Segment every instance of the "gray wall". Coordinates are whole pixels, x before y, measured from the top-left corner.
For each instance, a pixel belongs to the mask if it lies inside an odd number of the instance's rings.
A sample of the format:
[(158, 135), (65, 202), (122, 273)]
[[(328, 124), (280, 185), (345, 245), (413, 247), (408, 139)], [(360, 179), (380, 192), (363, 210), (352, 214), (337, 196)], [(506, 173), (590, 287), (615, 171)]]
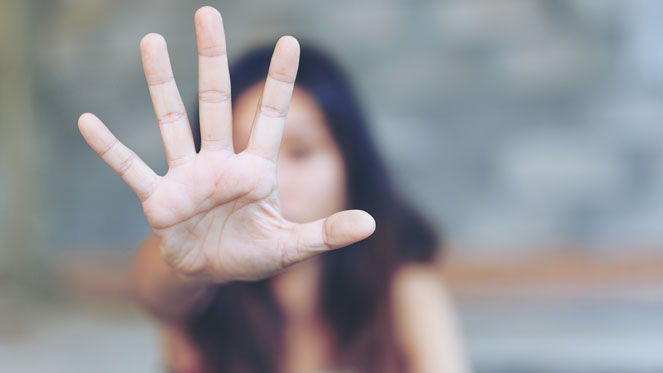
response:
[[(370, 116), (374, 135), (402, 187), (447, 234), (453, 250), (471, 255), (488, 250), (534, 251), (556, 246), (575, 245), (602, 252), (622, 248), (663, 249), (663, 23), (663, 3), (656, 1), (490, 1), (416, 1), (306, 2), (262, 0), (211, 2), (223, 13), (231, 59), (257, 43), (287, 34), (318, 43), (333, 52), (349, 71)], [(33, 156), (14, 158), (7, 151), (0, 154), (0, 219), (6, 232), (18, 223), (14, 214), (19, 204), (31, 208), (30, 230), (39, 240), (23, 244), (36, 245), (48, 254), (71, 249), (130, 251), (149, 230), (138, 201), (128, 187), (86, 145), (76, 128), (77, 115), (88, 110), (100, 116), (114, 133), (162, 175), (167, 169), (141, 66), (138, 42), (148, 32), (161, 32), (168, 42), (176, 78), (185, 101), (194, 103), (197, 76), (193, 14), (203, 1), (35, 1), (15, 2), (17, 23), (24, 33), (11, 41), (18, 52), (11, 69), (3, 69), (3, 82), (20, 70), (26, 80), (26, 91), (5, 88), (4, 107), (23, 108), (4, 120), (0, 148), (20, 147)], [(15, 170), (27, 166), (32, 190), (16, 180), (26, 175)]]

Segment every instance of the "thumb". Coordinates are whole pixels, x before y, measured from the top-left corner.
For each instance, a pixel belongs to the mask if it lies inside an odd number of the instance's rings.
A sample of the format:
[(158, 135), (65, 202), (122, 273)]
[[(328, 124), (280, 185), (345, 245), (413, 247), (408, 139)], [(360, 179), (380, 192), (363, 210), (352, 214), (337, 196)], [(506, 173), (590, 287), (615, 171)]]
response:
[(346, 210), (331, 215), (328, 217), (304, 224), (299, 224), (291, 228), (290, 235), (282, 247), (282, 260), (283, 268), (321, 253), (346, 246), (369, 237), (375, 231), (376, 223), (372, 216), (363, 210)]

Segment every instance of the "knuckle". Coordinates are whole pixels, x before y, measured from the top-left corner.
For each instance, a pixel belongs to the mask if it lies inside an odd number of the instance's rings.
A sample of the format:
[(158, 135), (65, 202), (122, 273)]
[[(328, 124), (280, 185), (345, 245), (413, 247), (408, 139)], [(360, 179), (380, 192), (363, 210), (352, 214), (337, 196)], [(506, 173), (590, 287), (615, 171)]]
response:
[(199, 99), (201, 102), (212, 103), (221, 103), (230, 101), (231, 97), (230, 93), (228, 91), (220, 89), (210, 89), (206, 90), (200, 91), (199, 95)]
[(174, 123), (184, 118), (185, 114), (184, 110), (180, 109), (180, 110), (173, 111), (169, 111), (161, 114), (157, 116), (157, 121), (159, 125), (164, 125)]
[(292, 241), (292, 236), (289, 236), (289, 238), (283, 239), (278, 242), (277, 246), (279, 249), (281, 263), (280, 264), (281, 269), (284, 269), (303, 259), (301, 254), (301, 250), (300, 243), (298, 237), (295, 237), (295, 244), (290, 246), (283, 243), (285, 242)]
[(102, 150), (98, 153), (100, 157), (104, 158), (119, 142), (117, 139), (114, 139), (111, 144), (106, 147), (106, 148)]
[(285, 111), (275, 106), (266, 104), (261, 104), (260, 109), (260, 113), (265, 116), (267, 117), (274, 118), (284, 118), (286, 115)]
[(117, 173), (121, 176), (124, 176), (132, 166), (136, 158), (136, 153), (132, 151), (130, 151), (130, 152), (126, 158), (122, 161), (118, 167)]
[(203, 48), (202, 48), (198, 51), (199, 56), (211, 58), (224, 57), (226, 57), (227, 53), (226, 49), (223, 46), (219, 45), (214, 45), (216, 46), (211, 46)]
[(325, 219), (322, 225), (322, 241), (326, 248), (328, 249), (332, 249), (334, 248), (332, 240), (332, 237), (334, 237), (334, 225), (331, 224), (329, 218)]
[(174, 76), (171, 74), (167, 75), (146, 75), (146, 79), (148, 83), (148, 86), (153, 87), (170, 83), (174, 83)]
[(295, 79), (292, 75), (284, 72), (273, 69), (268, 72), (268, 76), (273, 79), (279, 82), (290, 84), (294, 83)]

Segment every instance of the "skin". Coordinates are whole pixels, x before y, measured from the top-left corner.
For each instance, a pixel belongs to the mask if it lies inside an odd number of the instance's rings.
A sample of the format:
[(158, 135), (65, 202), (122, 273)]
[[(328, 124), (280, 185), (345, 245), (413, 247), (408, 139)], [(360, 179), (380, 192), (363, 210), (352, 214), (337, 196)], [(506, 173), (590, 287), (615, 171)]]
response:
[[(362, 210), (346, 210), (345, 164), (315, 99), (294, 85), (300, 47), (294, 38), (285, 35), (277, 43), (265, 82), (248, 89), (236, 101), (234, 114), (231, 109), (228, 66), (221, 14), (212, 7), (202, 7), (194, 16), (199, 57), (199, 105), (202, 144), (200, 153), (196, 153), (184, 107), (174, 80), (164, 38), (157, 34), (147, 34), (140, 43), (144, 70), (170, 168), (164, 177), (157, 175), (132, 151), (119, 142), (97, 117), (88, 113), (81, 115), (78, 122), (80, 132), (88, 143), (123, 179), (137, 194), (154, 233), (140, 245), (134, 264), (133, 283), (137, 300), (163, 323), (164, 347), (170, 360), (165, 363), (176, 369), (195, 371), (200, 368), (200, 358), (179, 324), (194, 310), (204, 305), (214, 286), (234, 280), (256, 280), (272, 276), (278, 300), (286, 315), (287, 371), (304, 372), (324, 367), (328, 362), (329, 334), (314, 301), (319, 260), (317, 254), (349, 245), (370, 236), (375, 229), (375, 220)], [(455, 372), (465, 370), (453, 313), (436, 265), (409, 266), (398, 273), (393, 286), (396, 329), (416, 371)], [(421, 310), (421, 298), (426, 300), (425, 310)], [(440, 361), (439, 351), (448, 351)]]

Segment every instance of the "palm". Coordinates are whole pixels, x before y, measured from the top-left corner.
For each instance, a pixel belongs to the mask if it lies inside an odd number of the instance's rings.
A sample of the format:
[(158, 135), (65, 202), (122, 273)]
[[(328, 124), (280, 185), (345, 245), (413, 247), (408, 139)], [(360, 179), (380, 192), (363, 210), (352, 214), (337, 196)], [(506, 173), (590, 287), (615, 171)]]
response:
[(162, 257), (180, 273), (205, 281), (217, 282), (260, 279), (275, 273), (292, 264), (327, 250), (348, 245), (373, 233), (375, 221), (366, 213), (358, 210), (343, 211), (326, 218), (304, 224), (296, 224), (282, 218), (277, 189), (276, 162), (298, 64), (299, 46), (293, 37), (283, 37), (277, 43), (246, 149), (239, 153), (233, 150), (229, 76), (221, 16), (214, 8), (204, 7), (197, 12), (195, 18), (199, 60), (199, 104), (201, 135), (201, 151), (196, 154), (184, 106), (174, 81), (164, 38), (155, 34), (146, 35), (140, 43), (144, 69), (169, 166), (167, 174), (162, 177), (157, 175), (130, 150), (117, 140), (97, 117), (84, 113), (79, 119), (79, 129), (90, 146), (118, 173), (140, 198), (146, 217), (154, 232), (160, 238)]
[(247, 153), (204, 153), (198, 155), (187, 164), (170, 170), (148, 198), (142, 202), (145, 214), (155, 233), (162, 238), (164, 248), (175, 248), (175, 250), (164, 252), (169, 262), (188, 273), (206, 272), (212, 274), (222, 273), (231, 278), (250, 279), (256, 273), (232, 273), (237, 268), (254, 267), (267, 270), (271, 263), (281, 263), (280, 241), (284, 239), (291, 224), (282, 218), (276, 187), (275, 163)]

